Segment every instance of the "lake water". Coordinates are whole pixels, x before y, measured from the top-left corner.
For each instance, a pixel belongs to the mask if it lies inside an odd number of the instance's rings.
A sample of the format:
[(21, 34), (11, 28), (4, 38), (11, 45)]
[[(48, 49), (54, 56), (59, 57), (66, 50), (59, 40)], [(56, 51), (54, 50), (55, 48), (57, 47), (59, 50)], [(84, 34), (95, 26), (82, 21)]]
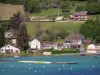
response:
[[(36, 56), (32, 57), (22, 57), (16, 58), (12, 57), (8, 58), (0, 58), (0, 60), (11, 60), (9, 61), (0, 61), (0, 75), (100, 75), (100, 57), (88, 56)], [(19, 61), (17, 60), (27, 60), (42, 61), (58, 62), (76, 62), (80, 64), (37, 64), (21, 63), (15, 61)], [(12, 60), (14, 61), (11, 61)]]

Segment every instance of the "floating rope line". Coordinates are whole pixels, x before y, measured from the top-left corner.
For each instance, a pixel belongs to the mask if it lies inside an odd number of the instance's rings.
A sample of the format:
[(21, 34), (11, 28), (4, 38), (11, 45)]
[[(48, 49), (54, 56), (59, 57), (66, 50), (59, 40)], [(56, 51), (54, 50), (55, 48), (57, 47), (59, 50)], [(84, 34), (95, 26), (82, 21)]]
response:
[(16, 62), (23, 63), (27, 63), (40, 64), (79, 64), (76, 62), (55, 62), (43, 61), (28, 61), (24, 60), (26, 61), (22, 60), (17, 61), (19, 60), (0, 60), (0, 62)]

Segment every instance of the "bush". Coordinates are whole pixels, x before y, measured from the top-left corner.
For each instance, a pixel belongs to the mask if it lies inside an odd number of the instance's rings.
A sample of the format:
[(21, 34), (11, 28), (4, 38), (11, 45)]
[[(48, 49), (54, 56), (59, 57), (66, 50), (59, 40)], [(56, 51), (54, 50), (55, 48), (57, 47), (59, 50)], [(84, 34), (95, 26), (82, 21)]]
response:
[(79, 53), (81, 51), (77, 50), (52, 50), (52, 54), (61, 54), (74, 53)]
[(28, 56), (28, 53), (25, 51), (21, 51), (20, 55), (23, 56)]
[(84, 8), (86, 8), (82, 5), (78, 5), (80, 6), (77, 6), (75, 10), (76, 12), (83, 11), (84, 11)]

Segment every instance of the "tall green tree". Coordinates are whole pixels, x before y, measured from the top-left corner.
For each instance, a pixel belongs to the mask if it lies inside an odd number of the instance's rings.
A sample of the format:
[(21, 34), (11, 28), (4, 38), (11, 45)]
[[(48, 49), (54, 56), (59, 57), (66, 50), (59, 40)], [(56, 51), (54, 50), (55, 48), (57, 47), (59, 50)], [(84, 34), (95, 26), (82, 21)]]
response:
[(98, 17), (95, 21), (91, 20), (89, 20), (83, 24), (80, 28), (80, 32), (87, 38), (91, 38), (91, 39), (96, 41), (96, 43), (100, 43), (100, 22)]
[(0, 23), (0, 48), (5, 45), (5, 41), (4, 30), (4, 25), (3, 27)]
[(17, 43), (20, 49), (23, 50), (27, 50), (29, 47), (28, 42), (29, 40), (26, 27), (24, 24), (22, 24), (19, 29), (17, 39)]
[(12, 29), (17, 31), (18, 35), (17, 33), (17, 39), (16, 37), (17, 41), (17, 45), (21, 50), (25, 50), (28, 49), (29, 45), (28, 47), (28, 41), (29, 41), (26, 27), (24, 22), (24, 18), (22, 14), (19, 12), (17, 14), (13, 14), (15, 15), (10, 19), (10, 24), (8, 26), (8, 30)]
[(36, 13), (41, 11), (39, 10), (41, 10), (39, 6), (40, 0), (25, 0), (24, 3), (24, 5), (27, 11), (29, 11), (31, 13), (35, 12)]
[(8, 25), (8, 29), (14, 29), (18, 30), (20, 26), (24, 21), (24, 19), (23, 15), (19, 12), (18, 13), (13, 15), (13, 17), (11, 17), (9, 27)]
[(89, 20), (83, 24), (80, 28), (80, 31), (87, 39), (88, 37), (92, 38), (94, 34), (94, 32), (93, 31), (95, 26), (93, 20)]

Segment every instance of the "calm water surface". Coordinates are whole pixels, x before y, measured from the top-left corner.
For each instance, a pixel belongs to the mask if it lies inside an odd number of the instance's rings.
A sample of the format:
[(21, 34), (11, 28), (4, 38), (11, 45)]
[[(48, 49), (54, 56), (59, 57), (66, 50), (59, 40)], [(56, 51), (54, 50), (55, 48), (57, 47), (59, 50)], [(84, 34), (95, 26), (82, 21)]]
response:
[[(13, 60), (13, 61), (0, 61), (0, 75), (100, 75), (100, 57), (88, 56), (37, 56), (33, 57), (22, 57), (16, 58), (12, 57), (8, 58), (0, 58), (0, 60)], [(26, 63), (12, 62), (14, 61), (18, 61), (19, 60), (29, 60), (44, 61), (59, 62), (77, 62), (80, 64), (32, 64)]]

